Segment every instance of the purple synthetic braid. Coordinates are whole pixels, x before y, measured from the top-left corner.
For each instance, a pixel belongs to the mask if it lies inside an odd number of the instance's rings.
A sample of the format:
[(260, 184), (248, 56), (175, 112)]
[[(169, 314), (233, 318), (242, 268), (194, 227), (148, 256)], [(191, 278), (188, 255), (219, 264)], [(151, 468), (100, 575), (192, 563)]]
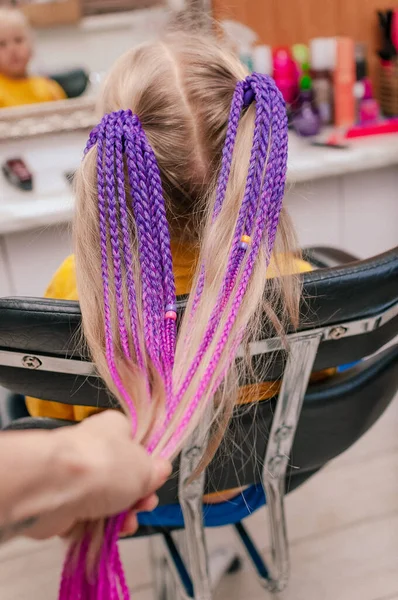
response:
[[(286, 165), (277, 165), (277, 173), (281, 172), (282, 185), (273, 191), (275, 170), (271, 163), (274, 157), (275, 151), (281, 145), (274, 142), (280, 133), (280, 129), (277, 118), (273, 119), (273, 115), (278, 116), (280, 111), (286, 116), (284, 102), (272, 79), (254, 74), (244, 81), (243, 90), (250, 88), (256, 101), (256, 110), (254, 138), (244, 196), (239, 212), (227, 267), (222, 285), (197, 353), (188, 370), (184, 381), (172, 399), (165, 420), (160, 429), (151, 440), (149, 451), (153, 450), (169, 424), (213, 339), (216, 330), (220, 323), (227, 305), (245, 254), (240, 245), (242, 233), (251, 234), (251, 227), (256, 214), (260, 211), (262, 228), (256, 230), (256, 235), (261, 236), (256, 245), (252, 243), (249, 253), (249, 270), (242, 274), (246, 279), (242, 289), (246, 290), (259, 249), (264, 238), (265, 227), (268, 223), (268, 212), (272, 210), (272, 220), (269, 238), (273, 240), (275, 236), (273, 230), (278, 219), (283, 195)], [(180, 425), (180, 438), (185, 429), (217, 365), (229, 335), (223, 337), (224, 342), (217, 352), (217, 360), (212, 360), (204, 377), (206, 385), (202, 384), (192, 400), (191, 407), (187, 412), (187, 416)], [(235, 114), (235, 103), (242, 110), (241, 87), (238, 83), (238, 93), (234, 95), (230, 116), (231, 119)], [(272, 127), (272, 139), (270, 160), (264, 182), (263, 180), (269, 144), (269, 136)], [(195, 303), (202, 290), (203, 282), (200, 277), (194, 294), (193, 313), (196, 309)], [(287, 144), (287, 125), (285, 116), (282, 129)], [(166, 456), (173, 446), (171, 441), (161, 453)], [(256, 206), (261, 195), (260, 185), (264, 187), (262, 205)], [(229, 334), (236, 316), (235, 311), (231, 326), (226, 326)], [(203, 263), (200, 267), (200, 275), (206, 271)], [(278, 159), (286, 162), (287, 152)], [(279, 198), (279, 202), (274, 201), (271, 191)], [(220, 175), (222, 182), (226, 181), (222, 169)], [(229, 147), (228, 155), (232, 158), (233, 148)], [(230, 169), (229, 158), (225, 163), (225, 168)], [(179, 435), (175, 432), (175, 446)], [(240, 306), (241, 300), (235, 308), (236, 313)], [(189, 317), (192, 323), (192, 313)], [(221, 189), (226, 190), (225, 184)], [(275, 204), (276, 208), (269, 208)], [(268, 250), (270, 245), (267, 240)]]
[[(242, 236), (246, 231), (250, 235), (260, 191), (260, 186), (263, 178), (267, 157), (271, 124), (271, 99), (270, 90), (275, 87), (271, 79), (255, 75), (247, 78), (245, 82), (237, 85), (238, 93), (234, 94), (230, 116), (233, 120), (237, 110), (241, 111), (243, 104), (243, 91), (249, 87), (253, 90), (256, 101), (256, 111), (254, 137), (244, 195), (238, 214), (234, 236), (225, 274), (217, 300), (209, 319), (208, 325), (196, 355), (187, 373), (184, 381), (172, 400), (166, 419), (161, 428), (151, 441), (150, 450), (154, 448), (166, 429), (213, 339), (216, 330), (222, 318), (245, 254), (240, 245)], [(228, 152), (222, 153), (225, 162), (219, 174), (223, 184), (217, 188), (226, 191), (224, 167), (229, 174), (233, 152), (233, 148), (229, 139), (228, 144)], [(196, 310), (195, 304), (200, 296), (203, 289), (197, 289), (194, 296), (192, 311)], [(267, 171), (267, 178), (272, 180), (273, 171)], [(196, 288), (203, 286), (203, 282), (200, 277)], [(200, 274), (205, 273), (205, 265), (200, 266)], [(198, 404), (194, 404), (193, 412)], [(200, 401), (198, 396), (195, 402)]]
[[(96, 133), (97, 141), (97, 177), (98, 199), (99, 228), (100, 234), (101, 256), (101, 265), (103, 285), (103, 292), (105, 320), (105, 334), (106, 356), (111, 376), (119, 392), (129, 407), (131, 412), (132, 426), (134, 432), (136, 427), (136, 418), (134, 406), (128, 394), (123, 385), (116, 366), (113, 338), (111, 310), (107, 242), (108, 235), (107, 208), (106, 189), (104, 169), (104, 157), (106, 133), (106, 129), (110, 116), (106, 115)], [(90, 148), (93, 141), (93, 137), (90, 137), (89, 144)]]
[[(264, 119), (269, 115), (264, 115), (264, 104), (257, 101), (253, 141), (244, 196), (238, 217), (230, 260), (232, 262), (240, 242), (244, 226), (250, 232), (252, 224), (252, 216), (247, 211), (247, 205), (251, 198), (257, 198), (265, 163), (266, 153), (262, 162), (258, 161), (260, 134), (262, 130), (266, 131), (268, 136), (269, 122), (264, 123)], [(214, 210), (213, 219), (217, 217), (222, 207), (230, 172), (234, 147), (236, 139), (238, 118), (244, 105), (245, 90), (251, 89), (252, 80), (250, 75), (244, 82), (238, 82), (232, 102), (219, 179)], [(235, 262), (234, 268), (229, 262), (226, 272), (226, 276), (221, 294), (226, 301), (225, 289), (231, 289), (231, 283), (235, 280), (239, 264)], [(204, 266), (202, 266), (196, 294), (193, 302), (192, 313), (194, 313), (198, 304), (203, 291), (204, 277)]]
[(167, 293), (165, 292), (166, 282), (159, 277), (160, 273), (156, 268), (161, 259), (159, 255), (159, 245), (158, 228), (152, 227), (151, 204), (153, 199), (149, 197), (148, 179), (143, 156), (143, 132), (135, 144), (128, 137), (126, 141), (126, 153), (135, 220), (137, 231), (138, 247), (140, 256), (144, 323), (144, 331), (147, 342), (147, 350), (154, 365), (166, 381), (171, 378), (171, 373), (166, 373), (163, 360), (167, 353), (164, 329), (165, 325), (164, 320)]
[[(159, 172), (156, 168), (156, 160), (137, 117), (129, 111), (121, 111), (105, 116), (90, 136), (85, 154), (97, 145), (97, 168), (98, 208), (105, 323), (105, 341), (107, 362), (112, 379), (130, 411), (134, 432), (136, 427), (136, 413), (134, 405), (122, 383), (116, 364), (116, 350), (112, 326), (110, 277), (112, 273), (119, 333), (123, 355), (128, 362), (131, 358), (130, 343), (127, 322), (131, 328), (132, 341), (138, 365), (142, 370), (146, 366), (141, 350), (141, 338), (145, 339), (148, 356), (165, 380), (170, 382), (175, 348), (175, 323), (166, 322), (165, 313), (167, 302), (175, 304), (175, 286), (172, 270), (170, 242)], [(127, 600), (129, 595), (117, 547), (117, 540), (125, 515), (119, 515), (108, 520), (96, 575), (92, 582), (87, 579), (86, 562), (90, 536), (86, 534), (79, 548), (72, 549), (66, 558), (60, 590), (59, 600), (73, 600), (83, 598), (89, 600)], [(124, 156), (127, 164), (140, 258), (142, 298), (144, 325), (144, 336), (140, 336), (138, 329), (137, 304), (137, 288), (135, 283), (131, 248), (132, 244), (125, 190), (124, 167)], [(127, 289), (127, 307), (124, 302), (123, 293), (124, 282)], [(162, 254), (165, 245), (169, 249)]]
[[(164, 455), (173, 452), (189, 423), (207, 387), (211, 381), (216, 368), (227, 342), (252, 274), (253, 268), (262, 244), (267, 243), (267, 254), (268, 262), (271, 250), (270, 241), (275, 239), (278, 218), (280, 213), (283, 195), (286, 172), (287, 150), (287, 124), (285, 106), (282, 98), (273, 81), (257, 74), (253, 74), (250, 78), (251, 86), (255, 94), (256, 104), (262, 104), (264, 109), (264, 116), (270, 114), (272, 132), (270, 153), (265, 177), (263, 181), (258, 203), (253, 232), (247, 231), (251, 236), (252, 241), (239, 283), (222, 336), (216, 348), (198, 388), (174, 434), (163, 451)], [(204, 348), (208, 348), (211, 342), (212, 334), (208, 327), (204, 335), (201, 346), (188, 371), (185, 381), (178, 392), (178, 396), (186, 390), (204, 355)], [(269, 129), (264, 127), (261, 135), (260, 148), (260, 160), (267, 156), (269, 140)], [(214, 316), (213, 323), (221, 320), (221, 315), (216, 319), (216, 311), (220, 310), (217, 302), (209, 323)], [(224, 298), (220, 301), (225, 308), (228, 301)], [(279, 184), (275, 186), (275, 178)], [(279, 143), (274, 143), (277, 138)]]
[[(167, 311), (175, 312), (176, 300), (169, 231), (159, 169), (155, 156), (137, 116), (122, 110), (105, 116), (90, 135), (85, 154), (97, 146), (98, 209), (105, 324), (105, 349), (110, 374), (118, 391), (130, 411), (134, 431), (137, 419), (135, 407), (119, 375), (116, 357), (121, 351), (127, 363), (135, 358), (150, 387), (148, 360), (156, 368), (164, 383), (166, 395), (166, 417), (148, 444), (149, 453), (154, 450), (165, 432), (194, 376), (205, 357), (222, 323), (223, 330), (198, 387), (162, 451), (162, 455), (171, 456), (179, 445), (204, 394), (208, 398), (216, 393), (233, 361), (245, 331), (242, 326), (237, 333), (233, 328), (261, 249), (265, 247), (268, 261), (274, 243), (285, 184), (287, 152), (287, 124), (284, 103), (271, 78), (255, 74), (237, 84), (231, 106), (215, 199), (212, 221), (222, 218), (222, 209), (226, 195), (239, 123), (243, 111), (254, 99), (255, 111), (253, 142), (244, 194), (238, 213), (225, 272), (217, 298), (195, 356), (187, 369), (179, 389), (173, 389), (172, 380), (176, 340), (176, 322), (166, 317)], [(128, 600), (129, 595), (116, 542), (126, 515), (119, 515), (108, 520), (95, 578), (89, 581), (85, 566), (91, 536), (86, 534), (79, 547), (71, 549), (66, 559), (60, 591), (60, 600)], [(199, 274), (188, 319), (193, 323), (194, 314), (201, 301), (206, 279), (206, 263), (199, 264)], [(135, 282), (137, 274), (134, 270), (129, 210), (133, 212), (140, 267), (140, 283)], [(111, 296), (114, 292), (120, 348), (113, 328)], [(143, 332), (139, 331), (137, 302), (142, 304)], [(250, 236), (252, 242), (246, 248), (241, 244), (242, 235)], [(126, 182), (130, 188), (131, 206), (127, 206)], [(221, 357), (225, 358), (222, 370), (215, 376)], [(232, 344), (225, 359), (228, 340)], [(78, 550), (78, 561), (72, 563)], [(127, 303), (124, 299), (124, 288), (127, 293)], [(128, 178), (127, 183), (124, 174), (126, 167)]]
[[(170, 240), (170, 236), (165, 205), (163, 197), (162, 186), (159, 168), (154, 154), (148, 142), (144, 140), (143, 145), (145, 165), (147, 170), (149, 191), (152, 199), (151, 207), (152, 225), (157, 231), (159, 241), (158, 248), (158, 261), (161, 265), (163, 277), (165, 297), (164, 299), (166, 307), (175, 305), (176, 291), (173, 270)], [(174, 360), (176, 341), (176, 323), (168, 318), (164, 324), (162, 339), (163, 346), (162, 359), (167, 362), (164, 366), (166, 390), (166, 408), (169, 409), (169, 402), (172, 395), (172, 371), (174, 364)]]
[(142, 357), (140, 338), (138, 326), (137, 304), (136, 293), (134, 283), (134, 278), (132, 252), (132, 244), (131, 235), (126, 198), (123, 153), (123, 131), (125, 122), (124, 111), (119, 111), (115, 126), (118, 132), (115, 138), (115, 150), (116, 172), (118, 201), (120, 213), (120, 219), (123, 243), (123, 251), (125, 263), (127, 286), (128, 301), (130, 314), (130, 321), (134, 346), (136, 353), (136, 357), (139, 368), (143, 369), (144, 365), (143, 355)]
[[(151, 227), (150, 210), (146, 182), (140, 175), (139, 169), (140, 165), (139, 160), (140, 153), (137, 147), (139, 140), (135, 132), (126, 138), (126, 155), (134, 216), (135, 221), (140, 264), (141, 268), (142, 298), (144, 324), (144, 334), (152, 361), (156, 364), (158, 362), (155, 353), (157, 339), (156, 332), (158, 328), (159, 311), (156, 310), (158, 296), (153, 294), (156, 285), (157, 275), (153, 258), (153, 232)], [(162, 294), (163, 290), (159, 289), (158, 294)]]
[[(237, 132), (244, 101), (244, 82), (238, 82), (233, 95), (227, 127), (226, 137), (222, 153), (222, 157), (220, 171), (217, 187), (212, 219), (215, 220), (220, 212), (226, 192), (230, 173)], [(192, 309), (191, 313), (193, 318), (202, 295), (205, 278), (205, 268), (202, 264), (199, 276), (195, 294), (193, 298)]]
[(126, 357), (131, 359), (131, 355), (129, 345), (129, 339), (124, 312), (123, 286), (122, 255), (119, 232), (119, 223), (120, 205), (118, 206), (115, 187), (115, 174), (116, 170), (115, 159), (115, 144), (116, 136), (115, 127), (117, 119), (117, 115), (109, 115), (107, 120), (106, 129), (105, 154), (105, 176), (108, 214), (109, 234), (113, 260), (113, 277), (115, 289), (116, 305), (118, 318), (119, 332), (123, 352)]

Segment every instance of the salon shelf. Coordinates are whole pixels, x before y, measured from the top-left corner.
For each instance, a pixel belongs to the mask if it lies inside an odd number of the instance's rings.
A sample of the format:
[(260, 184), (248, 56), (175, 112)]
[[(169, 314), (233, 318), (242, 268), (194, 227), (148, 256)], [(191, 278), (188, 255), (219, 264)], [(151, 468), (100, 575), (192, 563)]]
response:
[[(398, 134), (382, 138), (359, 140), (352, 143), (349, 150), (341, 150), (313, 147), (303, 140), (292, 137), (289, 152), (288, 183), (285, 204), (294, 222), (301, 246), (326, 245), (342, 248), (360, 257), (375, 255), (398, 244)], [(0, 176), (0, 295), (23, 295), (40, 296), (63, 259), (72, 251), (70, 224), (74, 206), (72, 190), (64, 174), (76, 170), (81, 157), (86, 137), (84, 133), (71, 132), (62, 134), (0, 144), (0, 163), (7, 158), (22, 156), (34, 174), (34, 191), (24, 192), (13, 188)]]

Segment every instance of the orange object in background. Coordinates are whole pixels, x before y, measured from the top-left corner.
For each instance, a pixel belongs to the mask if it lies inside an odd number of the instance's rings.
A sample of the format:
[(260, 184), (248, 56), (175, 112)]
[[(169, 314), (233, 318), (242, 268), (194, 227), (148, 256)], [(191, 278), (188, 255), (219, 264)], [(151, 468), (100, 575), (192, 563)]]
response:
[(334, 103), (335, 125), (340, 128), (352, 126), (355, 122), (355, 100), (353, 91), (355, 80), (355, 49), (353, 39), (346, 37), (337, 38), (336, 51), (336, 64), (334, 74)]
[(46, 28), (65, 25), (73, 25), (81, 20), (82, 12), (80, 0), (56, 0), (44, 2), (23, 2), (20, 7), (32, 26), (38, 28)]

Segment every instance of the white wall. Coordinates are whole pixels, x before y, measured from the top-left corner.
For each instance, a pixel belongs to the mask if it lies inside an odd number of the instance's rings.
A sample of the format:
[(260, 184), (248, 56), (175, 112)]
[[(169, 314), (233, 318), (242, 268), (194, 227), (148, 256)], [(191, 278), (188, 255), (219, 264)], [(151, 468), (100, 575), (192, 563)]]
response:
[(32, 66), (32, 70), (36, 69), (46, 72), (52, 72), (66, 68), (82, 67), (91, 72), (100, 72), (108, 71), (118, 56), (133, 46), (149, 39), (162, 29), (167, 18), (166, 11), (161, 8), (154, 8), (135, 12), (85, 18), (80, 24), (73, 26), (39, 30), (35, 32), (36, 41), (35, 56)]
[(349, 251), (358, 253), (358, 255), (367, 257), (382, 251), (387, 250), (398, 245), (398, 167), (389, 167), (361, 174), (357, 173), (344, 177), (343, 193), (344, 197), (344, 212), (342, 216), (342, 236), (344, 248)]
[(8, 270), (7, 268), (5, 251), (4, 250), (4, 242), (0, 237), (0, 297), (8, 296), (12, 294), (12, 288)]
[[(73, 132), (57, 136), (46, 136), (13, 142), (0, 143), (0, 164), (9, 156), (23, 156), (34, 175), (34, 188), (32, 192), (20, 192), (11, 186), (0, 176), (0, 237), (0, 276), (0, 296), (11, 294), (24, 295), (42, 295), (55, 270), (71, 250), (70, 229), (66, 224), (59, 226), (54, 224), (70, 220), (73, 207), (73, 196), (64, 176), (65, 172), (76, 167), (79, 163), (86, 136), (85, 132)], [(345, 173), (343, 163), (340, 169), (341, 175), (288, 185), (285, 203), (292, 217), (302, 246), (317, 245), (328, 245), (344, 249), (364, 258), (377, 254), (398, 245), (398, 166), (371, 169), (357, 173)], [(5, 249), (7, 253), (12, 277), (8, 278), (5, 266)], [(294, 154), (298, 149), (292, 151), (291, 159), (295, 165)]]
[(58, 225), (45, 228), (40, 228), (4, 236), (3, 240), (10, 262), (12, 277), (12, 283), (17, 296), (42, 296), (54, 274), (66, 257), (72, 252), (71, 229), (69, 225)]
[[(298, 233), (301, 246), (326, 245), (346, 250), (361, 258), (369, 257), (390, 249), (398, 244), (398, 203), (397, 199), (398, 179), (398, 168), (391, 168), (375, 170), (368, 173), (354, 174), (293, 185), (288, 191), (285, 202)], [(65, 257), (71, 252), (70, 225), (57, 225), (5, 235), (1, 240), (8, 256), (12, 275), (12, 293), (23, 295), (41, 296), (46, 288), (52, 276)], [(10, 286), (5, 275), (0, 252), (0, 296), (11, 293)]]
[(318, 245), (334, 246), (348, 251), (361, 258), (366, 258), (388, 250), (398, 245), (398, 168), (394, 166), (306, 182), (290, 186), (286, 195), (285, 204), (296, 228), (301, 246)]

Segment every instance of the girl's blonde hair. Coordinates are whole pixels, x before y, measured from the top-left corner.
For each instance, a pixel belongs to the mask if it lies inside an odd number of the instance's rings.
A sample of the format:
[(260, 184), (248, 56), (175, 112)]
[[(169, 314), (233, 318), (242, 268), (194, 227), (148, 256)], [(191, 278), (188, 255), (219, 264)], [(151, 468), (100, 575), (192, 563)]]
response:
[[(278, 274), (293, 273), (294, 234), (287, 216), (281, 209), (287, 162), (287, 124), (284, 103), (272, 80), (256, 74), (250, 76), (234, 54), (219, 42), (197, 34), (176, 32), (128, 52), (118, 60), (108, 78), (100, 101), (101, 123), (91, 134), (84, 159), (76, 177), (76, 213), (74, 227), (78, 288), (85, 336), (100, 376), (132, 419), (136, 438), (151, 452), (171, 458), (177, 454), (188, 435), (200, 424), (206, 406), (213, 402), (217, 427), (204, 464), (216, 450), (236, 401), (239, 379), (235, 363), (238, 347), (259, 334), (283, 334), (287, 323), (298, 324), (299, 284), (295, 276), (265, 279), (272, 248), (274, 265)], [(192, 289), (177, 335), (176, 324), (177, 311), (169, 236), (183, 248), (185, 243), (196, 247), (198, 258)], [(105, 563), (122, 521), (118, 518), (107, 523), (105, 554), (101, 555), (97, 598), (106, 598), (113, 585), (105, 586), (103, 578), (112, 576)], [(71, 553), (65, 567), (60, 599), (77, 595), (69, 570)], [(125, 587), (116, 553), (111, 564), (121, 589)], [(80, 560), (85, 562), (89, 538), (85, 537), (80, 547)], [(84, 572), (80, 567), (75, 570), (76, 579)]]
[[(98, 190), (99, 172), (113, 159), (102, 145), (99, 163), (98, 136), (94, 139), (76, 177), (76, 214), (74, 228), (78, 287), (85, 336), (98, 371), (122, 406), (134, 410), (137, 438), (156, 454), (174, 456), (192, 430), (200, 423), (204, 408), (217, 393), (216, 417), (225, 424), (235, 402), (238, 381), (233, 364), (238, 345), (258, 332), (260, 316), (265, 312), (268, 316), (272, 331), (282, 335), (287, 320), (297, 324), (299, 291), (297, 279), (293, 277), (276, 277), (266, 283), (266, 270), (273, 240), (262, 238), (246, 288), (231, 326), (230, 315), (234, 299), (241, 289), (245, 258), (235, 279), (230, 280), (230, 294), (225, 300), (210, 341), (204, 349), (203, 342), (223, 287), (247, 181), (253, 174), (248, 171), (258, 159), (251, 160), (257, 108), (252, 103), (234, 116), (239, 123), (233, 148), (227, 134), (238, 85), (248, 74), (235, 55), (219, 42), (200, 34), (168, 33), (161, 40), (143, 45), (128, 52), (117, 61), (106, 82), (99, 105), (101, 114), (130, 110), (137, 118), (158, 164), (171, 239), (197, 246), (199, 258), (192, 289), (202, 293), (191, 294), (178, 333), (171, 384), (164, 381), (165, 357), (155, 358), (148, 348), (147, 330), (153, 332), (145, 321), (145, 283), (141, 274), (142, 254), (138, 218), (149, 219), (149, 214), (140, 217), (132, 208), (134, 183), (119, 182), (113, 162), (104, 184), (117, 189), (117, 196), (126, 195), (125, 213), (115, 224), (114, 239), (108, 222), (106, 267), (109, 271), (108, 302), (104, 300), (104, 259), (102, 255)], [(273, 257), (277, 270), (292, 273), (294, 234), (287, 216), (282, 210), (276, 235)], [(232, 159), (218, 216), (214, 217), (220, 193), (219, 178), (226, 147)], [(130, 269), (135, 279), (135, 323), (138, 328), (135, 337), (130, 325), (128, 279)], [(104, 324), (108, 320), (112, 330), (113, 368), (107, 358), (107, 339)], [(268, 151), (277, 135), (275, 115), (269, 115)], [(122, 239), (131, 247), (130, 264), (120, 266), (120, 257), (123, 253)], [(210, 376), (206, 378), (210, 365), (214, 365), (214, 355), (228, 325), (228, 334)], [(179, 391), (177, 404), (168, 414), (167, 397)], [(112, 125), (109, 120), (104, 135), (110, 137), (118, 118), (116, 114)], [(284, 186), (284, 172), (271, 185)], [(200, 396), (191, 410), (191, 401), (199, 388)], [(263, 186), (267, 172), (266, 166), (258, 184)], [(260, 103), (261, 84), (254, 85)], [(125, 313), (127, 324), (120, 323), (121, 311)], [(184, 417), (186, 426), (175, 434)], [(108, 206), (110, 220), (116, 216)], [(138, 354), (142, 362), (137, 369)], [(201, 347), (200, 362), (196, 358)]]

